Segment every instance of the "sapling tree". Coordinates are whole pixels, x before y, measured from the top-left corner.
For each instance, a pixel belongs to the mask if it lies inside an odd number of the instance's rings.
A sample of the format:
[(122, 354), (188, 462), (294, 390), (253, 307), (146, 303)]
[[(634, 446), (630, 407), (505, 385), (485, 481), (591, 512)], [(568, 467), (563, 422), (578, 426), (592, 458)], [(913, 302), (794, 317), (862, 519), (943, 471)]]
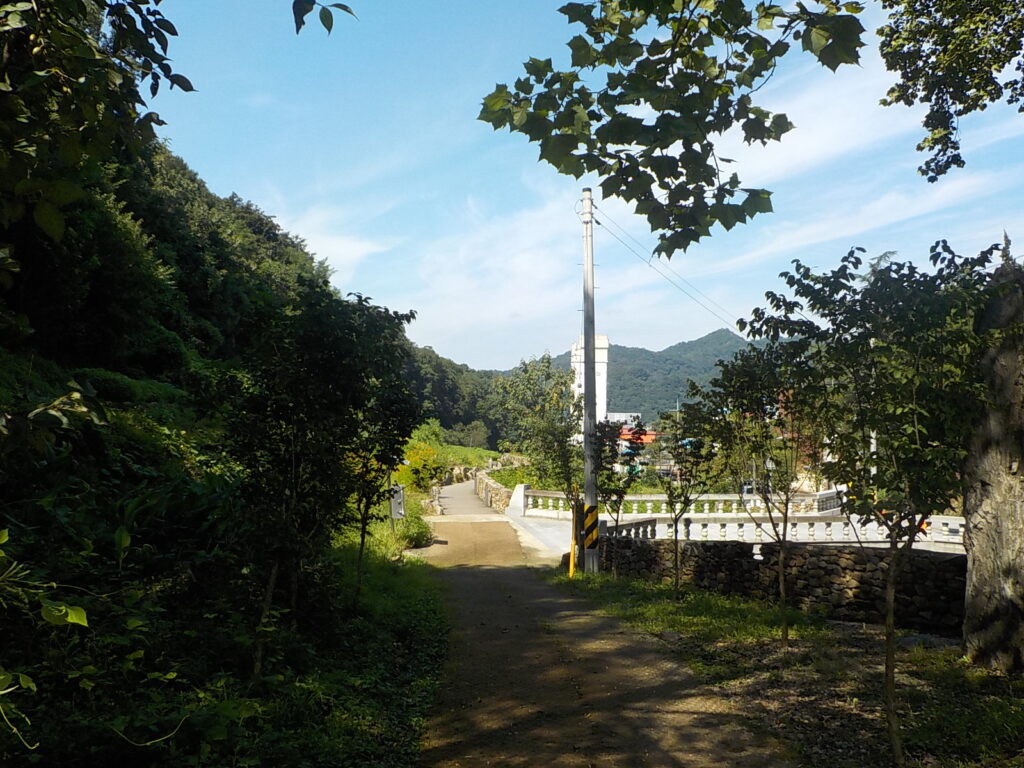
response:
[[(355, 508), (369, 514), (364, 502), (378, 478), (380, 467), (397, 457), (417, 418), (403, 403), (410, 397), (401, 382), (405, 360), (404, 327), (413, 315), (388, 311), (359, 296), (344, 301), (325, 281), (305, 284), (292, 311), (266, 330), (238, 412), (229, 425), (232, 454), (245, 469), (242, 493), (250, 514), (239, 532), (253, 561), (250, 571), (264, 575), (256, 624), (261, 638), (254, 646), (253, 678), (262, 671), (266, 635), (279, 609), (298, 610), (303, 564), (321, 558), (341, 527), (352, 521), (351, 498), (361, 499)], [(352, 455), (367, 457), (353, 464)], [(282, 590), (288, 599), (279, 605)]]
[(503, 446), (524, 453), (529, 459), (536, 475), (541, 479), (553, 483), (563, 491), (573, 515), (575, 532), (583, 504), (583, 446), (579, 438), (582, 421), (582, 399), (574, 394), (572, 372), (555, 369), (548, 354), (540, 358), (523, 362), (507, 377), (495, 379), (491, 399), (497, 404), (499, 422), (504, 435)]
[[(732, 464), (736, 485), (749, 483), (768, 524), (767, 533), (778, 544), (777, 585), (782, 612), (781, 645), (786, 648), (789, 642), (788, 594), (786, 573), (791, 515), (798, 480), (806, 468), (807, 446), (816, 427), (804, 398), (804, 384), (808, 374), (802, 355), (804, 344), (773, 343), (763, 347), (750, 347), (737, 353), (732, 360), (720, 362), (718, 375), (700, 395), (715, 419), (718, 441), (734, 456), (740, 456), (744, 459)], [(753, 520), (757, 521), (750, 508), (744, 505)]]
[[(596, 436), (594, 447), (598, 497), (606, 512), (610, 514), (617, 527), (620, 523), (623, 504), (630, 490), (642, 475), (643, 440), (648, 431), (638, 422), (625, 431), (623, 422), (602, 421), (596, 425)], [(618, 576), (619, 554), (618, 548), (613, 548), (613, 575)]]
[(669, 459), (668, 474), (659, 476), (659, 482), (668, 499), (668, 504), (673, 518), (674, 596), (678, 601), (680, 594), (680, 568), (679, 529), (681, 520), (695, 502), (710, 491), (717, 479), (716, 460), (719, 450), (713, 434), (713, 415), (705, 404), (699, 401), (685, 404), (675, 411), (662, 415), (659, 425), (657, 445), (662, 456)]
[(856, 521), (876, 521), (887, 534), (888, 548), (885, 593), (885, 705), (887, 728), (896, 765), (905, 765), (895, 694), (895, 601), (897, 584), (913, 546), (931, 515), (948, 511), (963, 494), (962, 469), (970, 433), (985, 411), (985, 392), (978, 373), (978, 358), (993, 340), (975, 325), (994, 247), (973, 258), (962, 258), (942, 240), (931, 249), (932, 273), (910, 264), (879, 259), (862, 275), (863, 259), (852, 249), (836, 270), (818, 275), (799, 262), (783, 276), (796, 299), (768, 293), (771, 311), (757, 310), (750, 326), (753, 336), (800, 338), (816, 378), (803, 391), (813, 394), (817, 414), (828, 435), (828, 450), (821, 469), (824, 476), (842, 488), (842, 510)]
[(361, 414), (360, 422), (344, 460), (344, 466), (351, 476), (354, 485), (351, 503), (354, 510), (359, 541), (352, 601), (353, 610), (358, 608), (362, 588), (366, 547), (370, 524), (382, 514), (377, 508), (392, 496), (391, 475), (402, 462), (402, 447), (418, 415), (418, 407), (402, 384), (393, 381), (389, 387), (382, 386)]

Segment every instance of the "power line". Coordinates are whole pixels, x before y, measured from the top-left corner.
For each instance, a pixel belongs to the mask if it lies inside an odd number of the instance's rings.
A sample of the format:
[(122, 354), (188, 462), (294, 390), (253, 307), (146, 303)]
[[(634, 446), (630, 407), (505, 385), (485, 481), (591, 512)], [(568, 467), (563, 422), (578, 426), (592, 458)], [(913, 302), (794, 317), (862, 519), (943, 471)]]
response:
[[(735, 326), (735, 319), (728, 319), (702, 301), (672, 277), (661, 270), (663, 266), (660, 262), (647, 259), (609, 229), (604, 229), (631, 253), (682, 293), (719, 320), (729, 326)], [(599, 220), (595, 219), (596, 223), (603, 226)]]
[[(732, 310), (723, 306), (714, 299), (703, 292), (697, 286), (677, 272), (669, 263), (663, 262), (658, 257), (658, 262), (661, 267), (674, 275), (680, 281), (688, 286), (692, 290), (708, 302), (727, 314), (731, 314)], [(632, 235), (623, 227), (616, 222), (602, 210), (602, 218), (612, 225), (641, 248), (648, 247)], [(647, 258), (648, 264), (655, 258), (653, 255)]]
[[(644, 256), (595, 217), (595, 223), (603, 227), (605, 231), (615, 239), (633, 255), (658, 274), (670, 284), (720, 321), (731, 327), (735, 325), (735, 319), (728, 319), (704, 302), (678, 282), (674, 277), (680, 281), (689, 282), (670, 269), (671, 275), (664, 273), (665, 265), (660, 262)], [(705, 296), (708, 301), (717, 305), (728, 314), (729, 310), (719, 305), (710, 298)], [(692, 289), (704, 296), (699, 290), (691, 285)]]

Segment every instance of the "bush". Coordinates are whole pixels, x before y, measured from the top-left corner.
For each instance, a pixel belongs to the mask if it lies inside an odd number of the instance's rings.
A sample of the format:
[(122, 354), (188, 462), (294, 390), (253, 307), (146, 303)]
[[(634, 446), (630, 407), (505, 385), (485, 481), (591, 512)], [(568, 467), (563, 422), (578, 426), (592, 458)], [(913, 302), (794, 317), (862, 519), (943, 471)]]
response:
[(510, 467), (488, 472), (489, 477), (507, 488), (513, 488), (519, 484), (528, 484), (535, 487), (541, 487), (542, 485), (538, 478), (536, 473), (533, 468), (528, 466)]
[(79, 368), (74, 371), (75, 379), (83, 386), (87, 381), (95, 389), (98, 397), (102, 400), (126, 403), (180, 402), (187, 397), (185, 392), (170, 384), (148, 379), (135, 379), (118, 372), (97, 368)]
[(450, 462), (445, 454), (437, 447), (425, 442), (411, 441), (406, 448), (407, 469), (411, 478), (411, 484), (420, 491), (426, 491), (441, 480), (448, 468)]
[(400, 523), (398, 529), (399, 533), (405, 540), (407, 548), (418, 548), (428, 546), (433, 540), (432, 530), (429, 525), (423, 518), (422, 513), (418, 510), (412, 510), (406, 507), (406, 516)]

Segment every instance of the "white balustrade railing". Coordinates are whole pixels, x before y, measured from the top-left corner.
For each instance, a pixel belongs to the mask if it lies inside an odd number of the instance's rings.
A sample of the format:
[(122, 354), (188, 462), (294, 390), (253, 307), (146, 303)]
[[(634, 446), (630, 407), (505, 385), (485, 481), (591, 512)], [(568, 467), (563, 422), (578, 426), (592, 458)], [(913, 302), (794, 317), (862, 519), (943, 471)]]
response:
[[(732, 494), (705, 495), (692, 504), (680, 520), (679, 538), (701, 541), (741, 541), (753, 543), (765, 543), (778, 540), (778, 528), (781, 524), (781, 515), (768, 516), (760, 499)], [(796, 542), (839, 543), (879, 543), (887, 540), (887, 530), (875, 519), (860, 519), (839, 514), (839, 498), (833, 491), (797, 497), (790, 507), (788, 540)], [(618, 524), (625, 526), (640, 521), (655, 520), (657, 538), (672, 538), (673, 515), (665, 495), (649, 494), (628, 497), (623, 504)], [(571, 520), (571, 512), (563, 494), (559, 492), (539, 491), (526, 488), (523, 512), (524, 516)], [(932, 517), (926, 531), (919, 536), (919, 541), (962, 546), (964, 521), (961, 517), (942, 515)], [(609, 514), (601, 513), (601, 519), (611, 523), (615, 522)]]

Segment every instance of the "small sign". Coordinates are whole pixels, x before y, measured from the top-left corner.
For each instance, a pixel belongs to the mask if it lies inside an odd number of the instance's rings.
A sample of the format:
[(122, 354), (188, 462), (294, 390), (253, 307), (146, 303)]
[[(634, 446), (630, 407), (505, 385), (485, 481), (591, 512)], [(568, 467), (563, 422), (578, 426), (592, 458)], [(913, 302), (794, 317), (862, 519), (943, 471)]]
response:
[(404, 486), (396, 484), (391, 486), (391, 492), (390, 507), (392, 519), (405, 519), (404, 500)]

